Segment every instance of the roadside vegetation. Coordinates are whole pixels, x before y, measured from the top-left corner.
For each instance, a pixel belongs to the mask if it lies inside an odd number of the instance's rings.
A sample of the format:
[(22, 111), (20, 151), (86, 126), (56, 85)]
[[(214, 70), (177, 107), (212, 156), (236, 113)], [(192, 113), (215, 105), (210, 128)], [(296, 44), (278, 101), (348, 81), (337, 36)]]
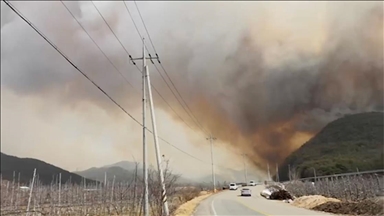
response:
[(294, 180), (285, 184), (286, 190), (296, 197), (292, 204), (296, 206), (319, 211), (323, 211), (337, 214), (358, 215), (384, 215), (384, 201), (383, 197), (384, 187), (384, 172), (371, 174), (360, 175), (360, 174), (336, 177), (319, 178), (306, 181)]
[[(36, 178), (31, 193), (31, 185), (20, 183), (16, 177), (11, 181), (1, 180), (1, 215), (25, 215), (29, 204), (29, 215), (114, 215), (123, 215), (138, 216), (143, 215), (142, 210), (143, 202), (143, 183), (136, 167), (132, 181), (128, 182), (115, 182), (114, 180), (105, 182), (88, 183), (84, 181), (80, 184), (76, 184), (68, 182), (60, 184), (59, 178), (57, 178), (49, 184), (44, 184)], [(169, 207), (171, 214), (182, 204), (200, 195), (202, 190), (207, 188), (207, 186), (201, 185), (181, 185), (176, 182), (179, 176), (173, 175), (167, 165), (164, 172)], [(148, 178), (149, 184), (149, 193), (150, 215), (161, 215), (162, 209), (161, 187), (158, 178), (158, 172), (150, 169)]]

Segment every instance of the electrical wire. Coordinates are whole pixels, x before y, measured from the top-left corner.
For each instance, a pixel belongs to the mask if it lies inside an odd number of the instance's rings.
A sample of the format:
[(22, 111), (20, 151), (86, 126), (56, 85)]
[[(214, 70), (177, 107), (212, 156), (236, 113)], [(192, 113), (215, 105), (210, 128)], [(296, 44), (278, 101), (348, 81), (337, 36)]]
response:
[[(204, 130), (204, 129), (192, 112), (181, 95), (178, 91), (167, 72), (165, 70), (160, 61), (158, 61), (163, 69), (165, 71), (166, 75), (171, 82), (173, 86), (177, 92), (179, 96), (187, 107), (187, 109), (176, 95), (156, 65), (154, 65), (156, 69), (157, 73), (158, 72), (162, 79), (166, 84), (169, 89), (183, 109), (192, 120), (204, 134), (208, 134), (206, 130)], [(147, 34), (150, 40), (151, 44), (153, 48), (156, 53), (156, 56), (158, 56), (157, 52), (152, 41), (149, 33), (142, 16), (137, 4), (136, 5), (136, 1), (135, 4), (142, 22), (145, 28)], [(139, 31), (135, 21), (134, 20), (128, 8), (124, 0), (124, 2), (125, 6), (130, 17), (135, 27), (140, 38), (142, 38), (142, 36)], [(146, 47), (147, 51), (149, 50)]]
[(94, 7), (97, 11), (104, 21), (105, 23), (113, 34), (123, 48), (128, 55), (131, 56), (130, 54), (122, 43), (120, 39), (117, 36), (113, 30), (104, 17), (97, 7), (92, 0), (91, 3), (92, 3)]
[(153, 48), (155, 53), (157, 53), (157, 52), (151, 38), (147, 28), (144, 21), (140, 11), (136, 2), (135, 0), (134, 2), (136, 7), (138, 11), (140, 17), (142, 21), (144, 27), (147, 33), (151, 44)]
[[(172, 93), (173, 93), (175, 97), (179, 102), (183, 108), (188, 114), (191, 118), (198, 126), (201, 130), (208, 134), (207, 132), (198, 120), (182, 96), (167, 72), (159, 60), (159, 63), (161, 67), (170, 81), (172, 85), (187, 108), (191, 114), (188, 113), (185, 108), (176, 96), (173, 91), (163, 77), (162, 77), (164, 81), (170, 89)], [(157, 57), (158, 55), (157, 51), (153, 43), (150, 35), (148, 30), (136, 1), (134, 1), (136, 7), (142, 22), (148, 36), (151, 44), (156, 54)], [(133, 19), (132, 20), (134, 23)], [(158, 71), (160, 74), (159, 70)]]
[(192, 111), (176, 87), (172, 80), (168, 74), (168, 73), (165, 69), (161, 63), (160, 64), (160, 65), (163, 70), (170, 81), (172, 85), (180, 97), (181, 99), (184, 103), (187, 108), (196, 121), (200, 128), (207, 133), (208, 133), (204, 128), (196, 117), (193, 113)]
[[(97, 88), (108, 98), (126, 114), (133, 120), (138, 124), (143, 127), (143, 125), (127, 111), (109, 95), (98, 85), (89, 77), (67, 56), (45, 35), (29, 20), (19, 11), (12, 5), (9, 1), (3, 0), (6, 5), (14, 12), (24, 21), (37, 33), (50, 45), (71, 65), (89, 81)], [(192, 155), (172, 144), (161, 137), (157, 137), (162, 141), (183, 153), (202, 162), (209, 164), (209, 162), (206, 162)], [(147, 131), (153, 134), (152, 130), (147, 129)]]
[[(124, 49), (129, 57), (131, 57), (130, 53), (127, 50), (124, 46), (121, 41), (113, 30), (100, 11), (97, 7), (92, 0), (93, 5), (96, 9), (99, 14), (102, 18), (107, 26), (109, 27), (110, 31), (114, 34), (115, 38), (119, 41), (120, 44)], [(170, 105), (160, 93), (153, 85), (152, 83), (151, 86), (152, 87), (153, 87), (155, 91), (162, 99), (181, 120), (191, 129), (193, 130), (193, 129), (190, 125), (186, 123), (184, 119), (181, 118), (181, 117)], [(140, 37), (142, 37), (141, 36), (138, 30), (137, 26), (134, 21), (136, 29)], [(130, 12), (127, 6), (125, 5), (128, 12), (130, 15)], [(136, 67), (141, 74), (142, 72), (142, 71), (136, 66)], [(132, 16), (131, 17), (132, 19)], [(147, 50), (148, 52), (148, 49)]]
[(105, 53), (88, 32), (85, 28), (79, 21), (67, 6), (62, 0), (60, 0), (60, 1), (71, 15), (74, 19), (80, 26), (92, 41), (106, 58), (110, 63), (123, 78), (134, 90), (138, 93), (136, 89), (133, 86), (126, 78), (122, 73), (111, 60)]
[[(136, 21), (135, 23), (132, 15), (129, 9), (127, 3), (126, 5), (126, 1), (123, 0), (124, 5), (131, 19), (132, 20), (138, 34), (141, 40), (143, 39), (143, 36), (141, 35), (139, 30), (136, 24)], [(148, 53), (150, 53), (146, 45), (145, 44), (145, 49), (146, 49)]]
[[(178, 117), (180, 119), (191, 129), (195, 131), (195, 129), (190, 126), (177, 112), (173, 109), (165, 99), (159, 92), (156, 88), (154, 88), (155, 90), (159, 95), (162, 99), (169, 107)], [(123, 2), (128, 13), (135, 27), (136, 31), (141, 39), (144, 37), (141, 35), (139, 30), (128, 7), (128, 6), (124, 0)], [(157, 72), (158, 72), (163, 80), (171, 91), (172, 93), (181, 105), (182, 105), (180, 101), (172, 90), (162, 74), (161, 73), (155, 64), (154, 65), (155, 67)], [(192, 118), (183, 105), (182, 108), (186, 111), (188, 115)], [(145, 46), (145, 47), (149, 54), (149, 52), (147, 46)], [(150, 85), (153, 87), (154, 87), (152, 84)], [(204, 130), (203, 133), (205, 133)]]
[(12, 10), (24, 21), (31, 27), (47, 42), (69, 63), (79, 72), (94, 85), (103, 93), (116, 105), (137, 123), (141, 125), (141, 123), (137, 120), (130, 114), (120, 105), (110, 96), (98, 85), (92, 80), (82, 71), (74, 64), (72, 60), (69, 59), (53, 42), (49, 40), (47, 36), (46, 36), (30, 21), (24, 16), (23, 16), (21, 12), (16, 9), (12, 4), (5, 0), (3, 0), (10, 8)]
[[(170, 77), (168, 73), (164, 67), (161, 63), (159, 59), (158, 60), (158, 61), (161, 67), (170, 81), (172, 85), (181, 99), (182, 100), (189, 111), (189, 113), (186, 109), (175, 94), (171, 87), (170, 87), (168, 83), (163, 76), (160, 71), (154, 63), (154, 66), (156, 70), (160, 75), (162, 79), (166, 84), (170, 90), (184, 110), (189, 116), (197, 125), (203, 133), (209, 134), (204, 128), (193, 113), (188, 105), (176, 87), (174, 83)], [(141, 13), (135, 0), (134, 1), (135, 5), (143, 25), (148, 36), (153, 49), (154, 50), (157, 57), (158, 57), (158, 54), (156, 49), (154, 45), (148, 30)], [(127, 5), (125, 1), (123, 0), (126, 9), (133, 23), (140, 38), (141, 39), (143, 39), (143, 36), (141, 35), (139, 30)], [(173, 109), (158, 91), (155, 89), (156, 91), (166, 103), (185, 124), (192, 129)], [(145, 45), (145, 49), (149, 52), (148, 48)], [(224, 167), (216, 165), (214, 166), (216, 166), (224, 168)]]

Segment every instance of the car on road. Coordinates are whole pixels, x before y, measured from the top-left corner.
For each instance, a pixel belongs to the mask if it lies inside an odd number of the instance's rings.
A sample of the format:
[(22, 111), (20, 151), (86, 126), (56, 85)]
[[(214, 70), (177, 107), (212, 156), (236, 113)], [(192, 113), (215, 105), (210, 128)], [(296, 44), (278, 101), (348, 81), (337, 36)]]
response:
[(235, 183), (230, 183), (229, 186), (229, 190), (237, 190), (238, 188), (237, 184)]
[(247, 186), (247, 183), (237, 183), (237, 185), (243, 187)]
[(241, 196), (251, 196), (251, 189), (247, 188), (243, 188), (242, 190), (241, 188)]
[(257, 185), (255, 181), (254, 180), (250, 180), (249, 185), (250, 186), (256, 186)]

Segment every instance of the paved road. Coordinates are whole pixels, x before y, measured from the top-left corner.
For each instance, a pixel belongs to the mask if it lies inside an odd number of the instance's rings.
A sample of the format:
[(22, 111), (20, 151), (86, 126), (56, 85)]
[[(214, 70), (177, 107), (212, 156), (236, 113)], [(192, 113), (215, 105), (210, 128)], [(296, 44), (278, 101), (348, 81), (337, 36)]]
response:
[(313, 211), (301, 208), (295, 207), (287, 203), (281, 202), (283, 201), (267, 200), (260, 196), (260, 191), (264, 189), (264, 186), (258, 186), (254, 187), (251, 187), (252, 191), (252, 197), (240, 197), (240, 189), (236, 191), (227, 191), (221, 192), (210, 197), (200, 203), (193, 215), (194, 216), (206, 216), (210, 215), (215, 216), (242, 216), (248, 215), (271, 216), (294, 215), (317, 215), (315, 216), (333, 215), (321, 212)]

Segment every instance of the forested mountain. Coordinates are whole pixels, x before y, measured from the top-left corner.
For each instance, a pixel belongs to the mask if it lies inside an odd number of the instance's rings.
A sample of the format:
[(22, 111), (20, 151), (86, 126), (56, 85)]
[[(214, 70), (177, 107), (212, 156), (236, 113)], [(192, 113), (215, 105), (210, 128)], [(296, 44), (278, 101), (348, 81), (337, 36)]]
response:
[(359, 171), (380, 169), (384, 169), (383, 144), (384, 116), (382, 112), (372, 112), (349, 115), (347, 115), (328, 124), (315, 136), (307, 142), (300, 148), (290, 155), (280, 167), (280, 180), (288, 180), (289, 166), (291, 167), (291, 174), (295, 174), (300, 178), (314, 176), (314, 168), (316, 171), (317, 176)]
[[(33, 172), (36, 167), (39, 181), (43, 184), (51, 184), (52, 181), (57, 181), (59, 175), (61, 172), (61, 182), (64, 183), (71, 181), (72, 183), (79, 184), (83, 181), (83, 177), (74, 173), (68, 171), (47, 163), (43, 161), (35, 159), (29, 158), (21, 158), (1, 153), (1, 174), (3, 179), (6, 180), (12, 181), (15, 172), (15, 181), (17, 181), (20, 173), (20, 183), (24, 184), (28, 184), (33, 177)], [(87, 183), (94, 183), (95, 181), (87, 179)]]

